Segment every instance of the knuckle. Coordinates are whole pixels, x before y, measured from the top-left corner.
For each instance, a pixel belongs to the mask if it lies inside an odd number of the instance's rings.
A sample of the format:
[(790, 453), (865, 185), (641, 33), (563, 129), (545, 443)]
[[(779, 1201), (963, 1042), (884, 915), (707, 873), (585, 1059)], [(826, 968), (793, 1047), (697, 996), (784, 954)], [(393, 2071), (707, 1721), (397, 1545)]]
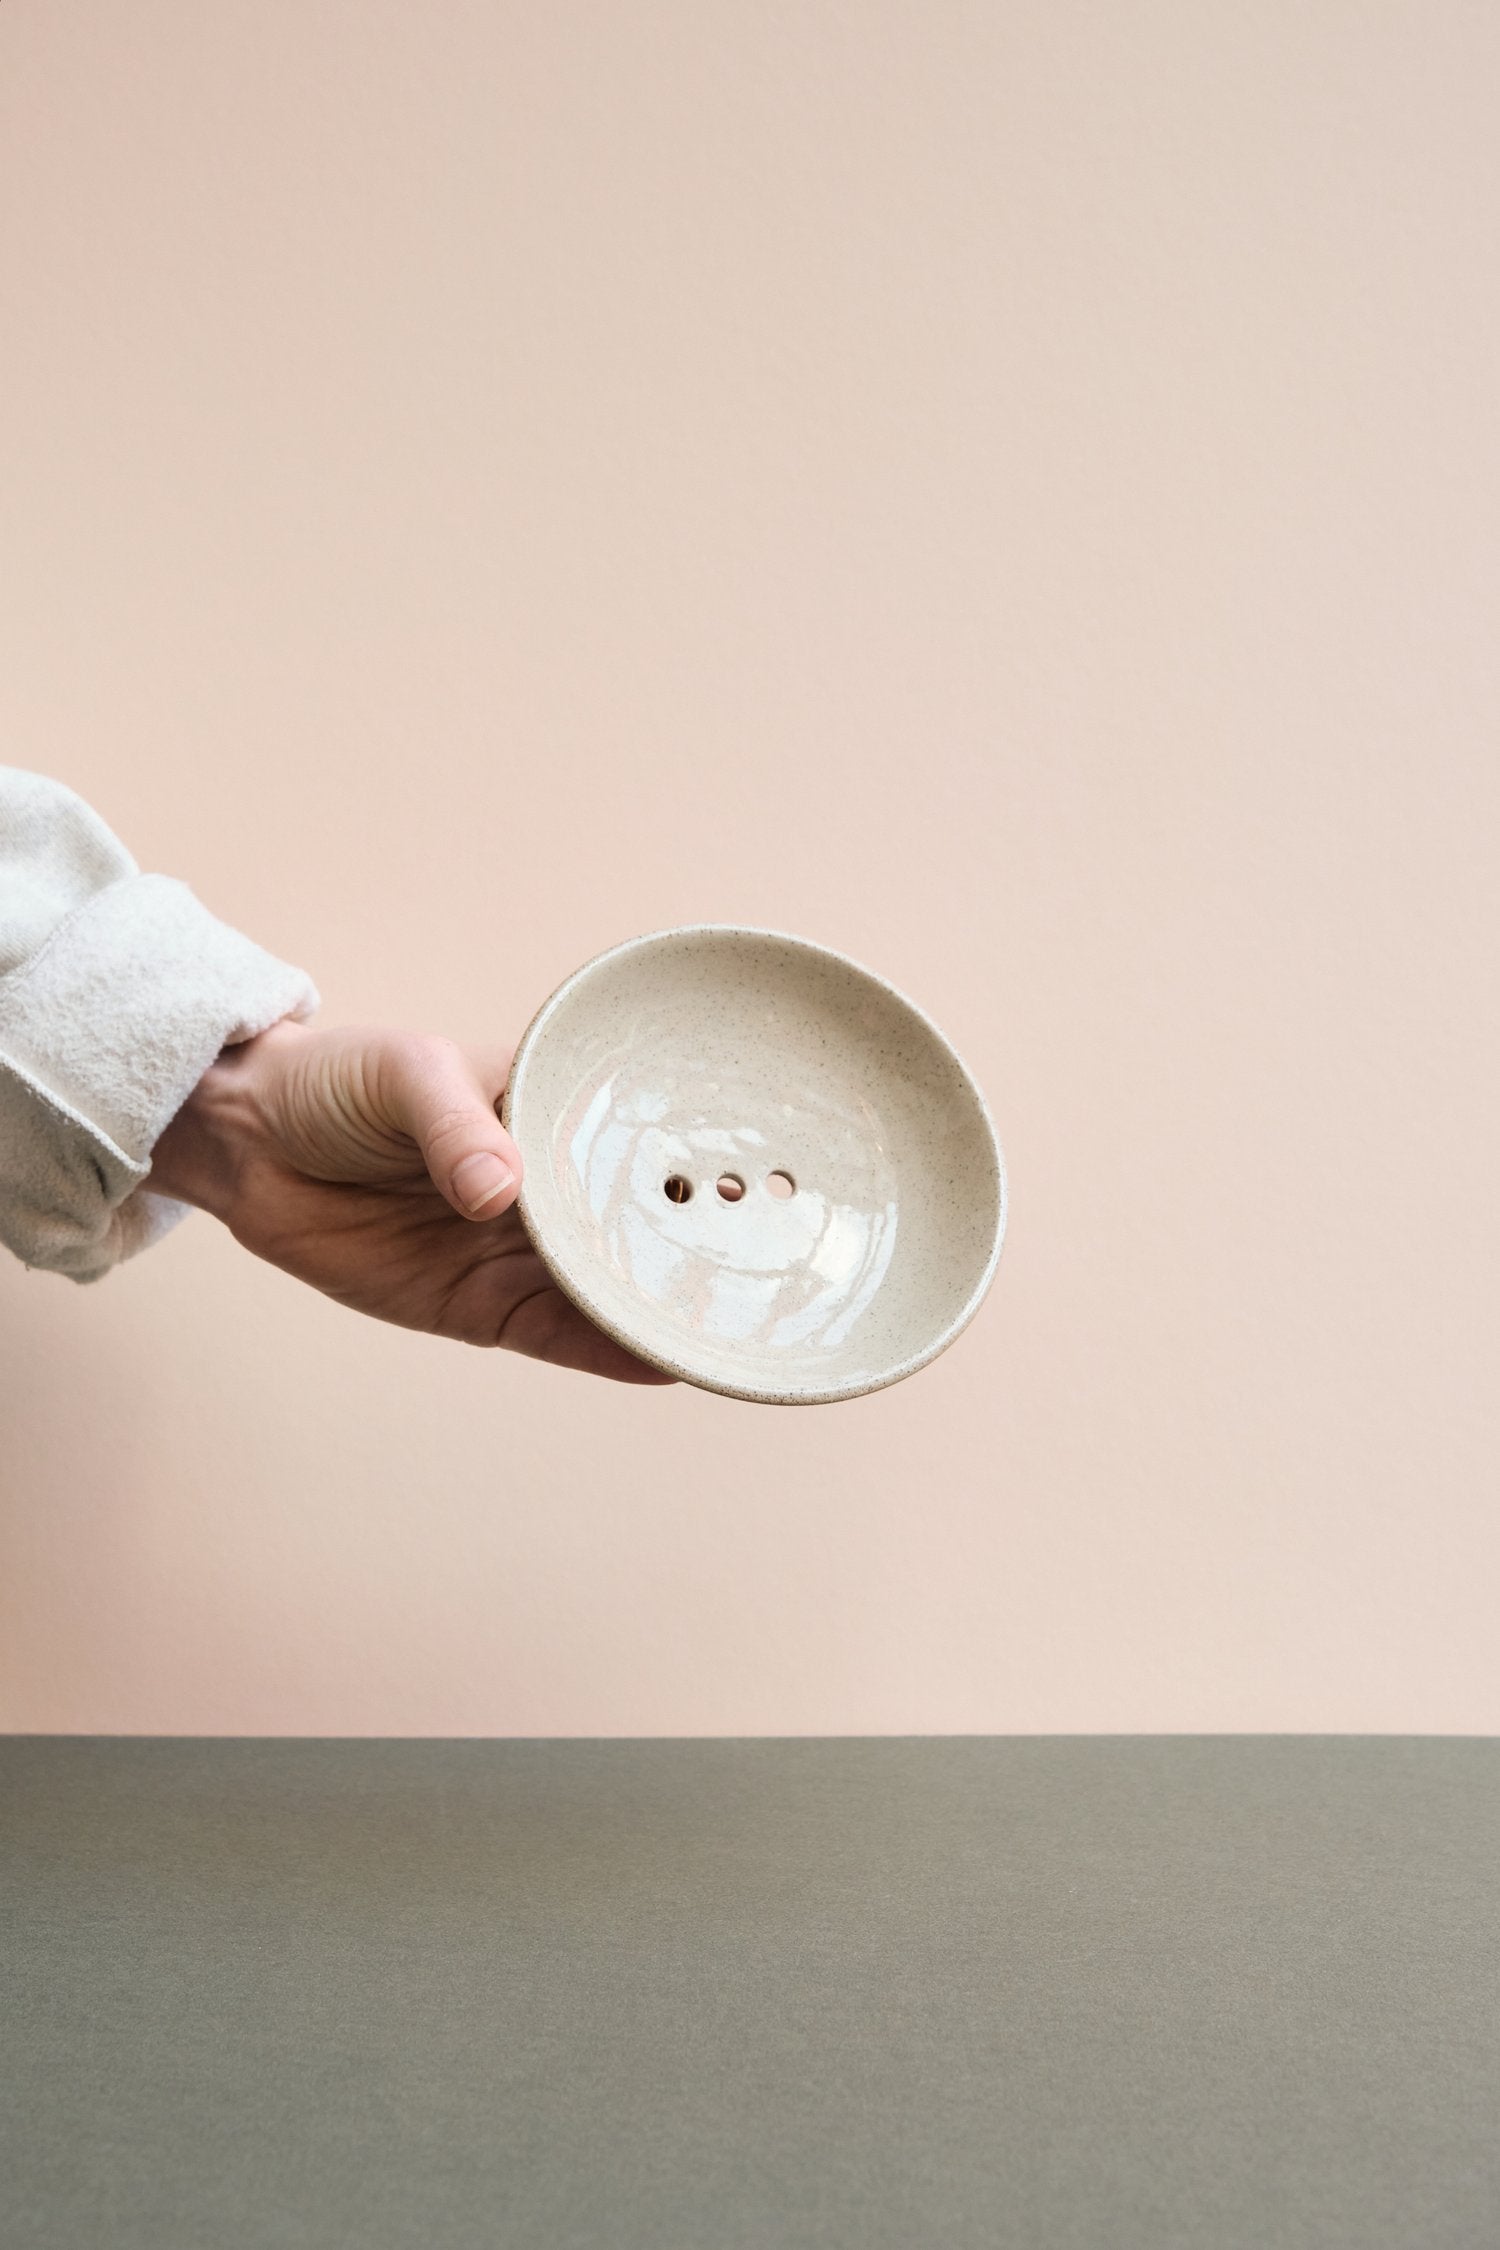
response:
[(474, 1133), (474, 1116), (471, 1108), (454, 1106), (441, 1109), (426, 1121), (423, 1131), (423, 1138), (428, 1147), (438, 1149), (460, 1140), (472, 1140)]
[(450, 1071), (460, 1052), (455, 1042), (439, 1033), (402, 1033), (401, 1040), (407, 1065), (417, 1074), (424, 1075)]

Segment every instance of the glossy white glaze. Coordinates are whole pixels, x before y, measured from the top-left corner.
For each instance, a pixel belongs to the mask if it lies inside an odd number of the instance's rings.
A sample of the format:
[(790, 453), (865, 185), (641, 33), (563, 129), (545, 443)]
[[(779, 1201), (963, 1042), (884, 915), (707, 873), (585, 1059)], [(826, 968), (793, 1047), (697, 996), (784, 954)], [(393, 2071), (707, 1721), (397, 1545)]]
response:
[[(641, 1356), (709, 1390), (770, 1403), (819, 1403), (862, 1394), (912, 1374), (948, 1345), (973, 1315), (992, 1279), (1006, 1224), (1006, 1188), (1000, 1148), (978, 1087), (936, 1027), (894, 988), (840, 954), (782, 933), (709, 925), (651, 934), (610, 950), (571, 976), (538, 1013), (517, 1050), (503, 1113), (526, 1163), (520, 1210), (537, 1249), (564, 1289), (597, 1323)], [(773, 1172), (788, 1176), (793, 1192), (778, 1194)]]

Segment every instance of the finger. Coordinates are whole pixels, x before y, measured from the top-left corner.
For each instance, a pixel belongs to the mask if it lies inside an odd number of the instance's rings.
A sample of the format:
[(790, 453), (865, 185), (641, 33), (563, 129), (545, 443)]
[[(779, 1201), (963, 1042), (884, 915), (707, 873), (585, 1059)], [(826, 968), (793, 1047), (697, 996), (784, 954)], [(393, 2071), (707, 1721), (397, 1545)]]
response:
[(518, 1194), (523, 1165), (517, 1147), (498, 1120), (493, 1099), (473, 1062), (456, 1045), (441, 1039), (395, 1040), (382, 1056), (383, 1094), (395, 1121), (418, 1144), (433, 1183), (459, 1215), (484, 1223), (510, 1208)]
[(555, 1287), (545, 1287), (522, 1300), (505, 1319), (499, 1340), (504, 1348), (560, 1366), (623, 1382), (645, 1386), (673, 1384), (677, 1378), (642, 1360), (601, 1331)]

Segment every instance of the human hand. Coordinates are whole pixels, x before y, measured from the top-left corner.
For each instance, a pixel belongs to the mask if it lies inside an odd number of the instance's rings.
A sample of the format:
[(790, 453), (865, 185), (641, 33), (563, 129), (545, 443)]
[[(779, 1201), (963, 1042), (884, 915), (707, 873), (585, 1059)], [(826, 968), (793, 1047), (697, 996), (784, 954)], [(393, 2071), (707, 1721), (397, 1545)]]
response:
[(213, 1212), (247, 1249), (349, 1307), (389, 1322), (483, 1346), (497, 1346), (622, 1381), (651, 1384), (673, 1381), (608, 1338), (558, 1289), (531, 1245), (515, 1207), (522, 1159), (496, 1115), (511, 1061), (505, 1049), (462, 1049), (446, 1039), (374, 1029), (315, 1030), (288, 1020), (221, 1055), (155, 1145), (148, 1188)]

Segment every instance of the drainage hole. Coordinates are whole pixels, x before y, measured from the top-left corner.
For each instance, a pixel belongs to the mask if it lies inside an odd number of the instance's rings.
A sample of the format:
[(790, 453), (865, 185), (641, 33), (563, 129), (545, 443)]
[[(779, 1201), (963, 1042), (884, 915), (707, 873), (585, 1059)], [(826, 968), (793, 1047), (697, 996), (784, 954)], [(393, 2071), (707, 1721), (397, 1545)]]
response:
[(745, 1194), (745, 1182), (737, 1175), (726, 1173), (719, 1178), (716, 1185), (720, 1198), (730, 1203), (737, 1203)]
[(774, 1197), (781, 1200), (789, 1199), (795, 1193), (795, 1183), (791, 1175), (781, 1169), (769, 1173), (766, 1182), (767, 1191)]
[(668, 1200), (676, 1204), (684, 1204), (691, 1199), (693, 1191), (691, 1182), (682, 1175), (671, 1175), (664, 1184), (664, 1192)]

